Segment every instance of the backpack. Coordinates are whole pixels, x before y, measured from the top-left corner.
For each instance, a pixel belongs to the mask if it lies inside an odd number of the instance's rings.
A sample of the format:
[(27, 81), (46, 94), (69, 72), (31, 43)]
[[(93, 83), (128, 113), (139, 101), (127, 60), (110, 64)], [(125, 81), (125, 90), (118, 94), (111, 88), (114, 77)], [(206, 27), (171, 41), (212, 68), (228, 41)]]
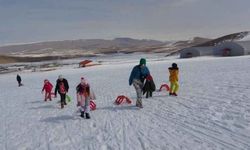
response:
[(59, 92), (63, 94), (67, 93), (66, 92), (65, 87), (63, 82), (60, 82), (59, 85)]

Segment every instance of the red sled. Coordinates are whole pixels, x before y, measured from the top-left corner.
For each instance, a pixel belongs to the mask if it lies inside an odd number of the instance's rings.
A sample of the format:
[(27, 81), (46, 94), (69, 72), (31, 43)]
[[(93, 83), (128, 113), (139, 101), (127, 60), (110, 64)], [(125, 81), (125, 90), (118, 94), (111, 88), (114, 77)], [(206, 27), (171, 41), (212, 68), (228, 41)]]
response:
[(166, 84), (162, 84), (159, 90), (160, 91), (162, 91), (163, 88), (167, 89), (166, 90), (166, 91), (170, 91), (170, 89), (168, 85)]
[(133, 103), (132, 102), (129, 98), (123, 95), (119, 95), (115, 101), (115, 104), (119, 105), (126, 102), (129, 104)]
[(95, 110), (96, 109), (96, 105), (92, 99), (90, 102), (90, 110)]

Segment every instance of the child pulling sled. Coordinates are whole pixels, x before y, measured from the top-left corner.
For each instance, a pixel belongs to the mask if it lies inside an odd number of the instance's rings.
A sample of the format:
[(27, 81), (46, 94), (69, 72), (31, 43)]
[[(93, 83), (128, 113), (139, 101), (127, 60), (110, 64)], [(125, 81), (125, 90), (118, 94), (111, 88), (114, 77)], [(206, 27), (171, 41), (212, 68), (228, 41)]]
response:
[(63, 77), (62, 75), (58, 75), (60, 76), (58, 77), (55, 89), (55, 97), (57, 97), (57, 92), (60, 94), (61, 100), (60, 99), (61, 103), (61, 108), (63, 109), (66, 104), (67, 106), (66, 99), (66, 95), (69, 89), (68, 81), (64, 78)]
[(90, 86), (86, 80), (86, 79), (82, 77), (81, 80), (81, 82), (77, 85), (76, 89), (77, 99), (77, 106), (81, 107), (80, 108), (81, 115), (80, 115), (83, 119), (86, 113), (86, 119), (90, 119), (90, 113), (89, 115), (90, 109), (90, 101), (95, 99), (95, 96), (93, 92), (91, 92)]

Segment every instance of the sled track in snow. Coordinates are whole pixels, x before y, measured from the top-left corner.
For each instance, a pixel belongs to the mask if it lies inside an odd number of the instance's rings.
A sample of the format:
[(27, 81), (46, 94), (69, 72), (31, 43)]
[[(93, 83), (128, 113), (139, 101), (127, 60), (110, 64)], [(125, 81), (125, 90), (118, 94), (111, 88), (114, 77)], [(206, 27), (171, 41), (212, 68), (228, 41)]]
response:
[[(232, 143), (225, 141), (229, 139), (220, 139), (220, 137), (226, 136), (231, 138), (242, 145), (247, 148), (250, 148), (250, 144), (248, 144), (250, 140), (249, 136), (234, 132), (230, 130), (225, 127), (223, 127), (209, 118), (210, 116), (207, 116), (208, 118), (200, 118), (199, 114), (201, 113), (199, 107), (192, 107), (193, 104), (194, 106), (195, 101), (190, 100), (190, 98), (181, 96), (176, 97), (178, 98), (169, 98), (165, 100), (154, 98), (162, 102), (163, 103), (168, 103), (168, 104), (163, 106), (159, 105), (159, 109), (168, 114), (158, 114), (154, 113), (154, 117), (153, 115), (152, 118), (157, 117), (157, 118), (161, 118), (162, 121), (169, 124), (170, 123), (178, 126), (177, 130), (181, 130), (189, 134), (200, 141), (200, 142), (205, 141), (207, 141), (204, 143), (217, 143), (222, 146), (221, 147), (221, 148), (232, 149), (242, 149), (238, 145), (232, 144), (236, 142), (232, 142)], [(172, 108), (169, 107), (169, 104), (175, 105), (182, 106), (182, 111), (185, 112), (185, 115), (181, 114), (176, 110), (170, 111)], [(202, 116), (206, 116), (206, 115), (202, 114)], [(196, 97), (196, 99), (200, 99), (198, 98)]]

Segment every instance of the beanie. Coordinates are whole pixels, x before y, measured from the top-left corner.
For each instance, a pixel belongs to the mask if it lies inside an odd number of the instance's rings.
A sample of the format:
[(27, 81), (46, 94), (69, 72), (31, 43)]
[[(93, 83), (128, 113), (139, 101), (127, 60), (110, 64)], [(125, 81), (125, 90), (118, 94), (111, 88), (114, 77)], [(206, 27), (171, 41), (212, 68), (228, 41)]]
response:
[(59, 74), (58, 79), (63, 79), (63, 77), (64, 76), (60, 75)]
[(177, 64), (175, 63), (173, 63), (172, 66), (173, 68), (177, 68)]
[(87, 85), (88, 84), (87, 80), (83, 77), (81, 77), (81, 84), (83, 84)]
[(141, 58), (140, 61), (140, 65), (144, 64), (145, 66), (146, 64), (146, 59), (145, 58)]

